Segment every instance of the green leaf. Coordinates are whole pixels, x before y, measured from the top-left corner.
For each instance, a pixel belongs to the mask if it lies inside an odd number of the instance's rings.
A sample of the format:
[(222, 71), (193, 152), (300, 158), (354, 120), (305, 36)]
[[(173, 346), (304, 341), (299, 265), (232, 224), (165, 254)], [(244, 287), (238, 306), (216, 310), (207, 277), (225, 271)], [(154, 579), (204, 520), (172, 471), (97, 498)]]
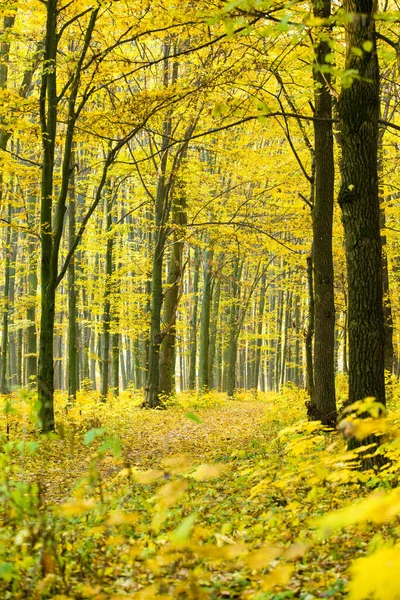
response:
[(94, 428), (85, 433), (83, 444), (87, 446), (91, 444), (96, 438), (103, 436), (106, 431), (105, 428)]
[(189, 412), (187, 412), (185, 416), (189, 419), (198, 424), (201, 424), (202, 422), (202, 421), (199, 416), (198, 417), (195, 413)]
[(362, 57), (363, 53), (362, 49), (357, 47), (351, 47), (351, 51), (355, 56)]
[(15, 576), (14, 568), (11, 562), (4, 562), (0, 564), (0, 579), (2, 579), (7, 582), (10, 582)]
[(172, 532), (171, 537), (171, 541), (176, 544), (181, 544), (186, 542), (189, 538), (195, 521), (198, 514), (194, 513), (183, 520), (177, 528)]

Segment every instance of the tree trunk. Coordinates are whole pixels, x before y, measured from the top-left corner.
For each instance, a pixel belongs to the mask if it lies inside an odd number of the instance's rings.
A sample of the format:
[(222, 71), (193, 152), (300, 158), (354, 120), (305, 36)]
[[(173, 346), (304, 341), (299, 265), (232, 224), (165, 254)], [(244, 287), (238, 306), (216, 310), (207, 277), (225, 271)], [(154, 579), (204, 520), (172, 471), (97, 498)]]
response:
[(283, 339), (282, 358), (282, 362), (280, 382), (280, 388), (286, 383), (286, 366), (288, 351), (290, 344), (289, 336), (291, 319), (291, 311), (292, 297), (293, 293), (290, 291), (286, 291), (285, 316), (283, 326)]
[(119, 397), (119, 370), (120, 352), (120, 348), (119, 344), (120, 336), (118, 332), (113, 333), (111, 338), (112, 342), (112, 392), (114, 396)]
[(111, 287), (113, 248), (113, 235), (111, 230), (112, 226), (112, 210), (111, 191), (108, 186), (106, 197), (106, 223), (107, 241), (106, 245), (105, 286), (104, 295), (103, 318), (103, 339), (101, 359), (102, 367), (100, 392), (102, 402), (106, 401), (109, 388), (109, 375), (110, 337), (111, 313)]
[[(77, 310), (76, 305), (77, 297), (75, 271), (75, 259), (73, 255), (68, 267), (67, 291), (68, 289), (68, 394), (69, 402), (73, 403), (76, 398), (78, 386), (78, 355), (77, 332)], [(72, 173), (70, 181), (68, 214), (69, 218), (68, 236), (69, 248), (71, 248), (75, 240), (76, 218), (75, 181), (74, 174), (74, 154), (72, 151), (71, 161), (72, 169)]]
[[(347, 13), (352, 13), (352, 20), (346, 26), (347, 39), (346, 62), (345, 67), (347, 71), (359, 73), (350, 85), (343, 87), (338, 104), (340, 142), (342, 154), (341, 167), (342, 180), (339, 195), (339, 200), (344, 225), (348, 282), (349, 374), (349, 404), (371, 396), (385, 405), (384, 362), (384, 343), (385, 337), (383, 311), (382, 259), (378, 183), (378, 163), (379, 69), (376, 47), (375, 22), (374, 18), (375, 6), (372, 0), (346, 0), (344, 7)], [(360, 49), (361, 56), (353, 52), (354, 48)]]
[(211, 293), (212, 271), (211, 267), (214, 253), (212, 249), (208, 249), (204, 252), (203, 275), (203, 283), (202, 300), (200, 324), (200, 340), (199, 363), (199, 390), (202, 392), (209, 390), (209, 354), (210, 332)]
[(220, 279), (214, 279), (214, 283), (215, 287), (212, 294), (213, 298), (212, 314), (210, 326), (210, 332), (209, 355), (208, 361), (209, 373), (209, 385), (210, 389), (214, 389), (214, 367), (216, 348), (217, 339), (218, 323), (218, 318), (219, 306), (221, 290), (221, 284)]
[(191, 314), (190, 319), (189, 348), (189, 385), (188, 383), (189, 390), (194, 390), (196, 386), (196, 368), (197, 346), (197, 325), (198, 303), (199, 280), (200, 266), (200, 259), (199, 250), (196, 246), (194, 251), (193, 272), (193, 286), (192, 291), (193, 297)]
[(173, 199), (172, 218), (172, 226), (175, 228), (173, 234), (173, 241), (170, 256), (167, 283), (167, 289), (165, 293), (163, 314), (164, 326), (163, 337), (160, 354), (160, 371), (159, 388), (164, 397), (168, 397), (172, 394), (175, 374), (176, 325), (176, 319), (180, 295), (182, 276), (182, 260), (184, 243), (183, 238), (183, 229), (187, 222), (186, 209), (187, 211), (185, 192), (179, 184), (176, 195)]
[[(37, 246), (36, 241), (31, 238), (28, 243), (29, 263), (28, 280), (27, 284), (28, 288), (28, 299), (26, 312), (26, 316), (28, 324), (26, 335), (26, 355), (25, 360), (26, 382), (29, 386), (36, 382), (37, 372), (37, 343), (36, 320), (36, 298), (38, 281), (37, 274)], [(36, 197), (29, 196), (28, 204), (33, 215), (35, 211)]]
[(263, 331), (263, 326), (265, 305), (266, 293), (267, 270), (265, 269), (262, 273), (260, 294), (258, 310), (257, 333), (254, 363), (253, 375), (251, 387), (256, 393), (258, 389), (258, 384), (260, 371), (261, 357), (261, 351), (263, 343), (262, 335)]
[(8, 394), (9, 390), (7, 374), (8, 372), (8, 349), (9, 339), (8, 332), (9, 322), (10, 300), (9, 296), (10, 290), (11, 252), (12, 254), (11, 243), (11, 237), (12, 233), (11, 228), (12, 209), (11, 202), (8, 206), (8, 213), (7, 217), (10, 224), (6, 227), (5, 254), (5, 263), (4, 268), (5, 270), (3, 300), (2, 330), (1, 349), (1, 362), (0, 385), (0, 394)]
[[(312, 212), (313, 234), (314, 304), (314, 383), (313, 402), (315, 406), (314, 419), (320, 420), (324, 425), (336, 426), (335, 374), (334, 365), (335, 330), (334, 281), (332, 247), (333, 212), (334, 198), (334, 165), (332, 119), (332, 97), (330, 89), (330, 73), (322, 70), (327, 63), (326, 58), (332, 51), (327, 38), (328, 31), (323, 31), (315, 49), (314, 75), (315, 89), (315, 116), (318, 120), (314, 120), (315, 158), (315, 194)], [(331, 0), (314, 0), (314, 17), (328, 19), (331, 13)]]
[(307, 258), (307, 279), (308, 301), (308, 323), (305, 338), (306, 370), (306, 387), (310, 398), (307, 404), (308, 417), (313, 420), (318, 417), (315, 415), (314, 390), (313, 363), (313, 346), (314, 324), (314, 302), (313, 279), (313, 267), (312, 252)]
[(234, 268), (232, 278), (231, 306), (230, 307), (229, 332), (228, 353), (227, 393), (228, 398), (233, 398), (236, 386), (236, 371), (237, 355), (239, 331), (239, 307), (238, 305), (240, 297), (240, 283), (242, 267), (237, 257), (234, 262)]

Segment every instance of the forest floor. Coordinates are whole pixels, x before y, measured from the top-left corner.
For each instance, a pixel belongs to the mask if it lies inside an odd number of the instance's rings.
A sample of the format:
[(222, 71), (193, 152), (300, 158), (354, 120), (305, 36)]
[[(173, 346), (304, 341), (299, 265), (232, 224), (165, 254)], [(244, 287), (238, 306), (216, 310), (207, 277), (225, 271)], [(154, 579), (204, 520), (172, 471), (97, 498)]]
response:
[[(385, 475), (358, 472), (351, 465), (351, 459), (339, 434), (305, 422), (304, 392), (290, 389), (257, 397), (242, 393), (233, 402), (215, 393), (200, 398), (182, 394), (177, 402), (164, 411), (139, 410), (139, 398), (129, 393), (100, 405), (94, 392), (81, 395), (74, 406), (66, 410), (64, 395), (57, 400), (57, 434), (38, 438), (30, 417), (32, 399), (17, 395), (9, 402), (0, 422), (4, 436), (0, 458), (0, 597), (6, 599), (81, 599), (108, 600), (166, 598), (210, 599), (235, 598), (262, 600), (333, 598), (397, 598), (400, 588), (386, 596), (378, 590), (392, 586), (386, 563), (378, 565), (382, 552), (393, 550), (399, 529), (400, 496), (391, 497), (395, 468), (386, 469)], [(397, 430), (399, 413), (392, 411), (390, 431)], [(372, 581), (364, 573), (377, 569)]]

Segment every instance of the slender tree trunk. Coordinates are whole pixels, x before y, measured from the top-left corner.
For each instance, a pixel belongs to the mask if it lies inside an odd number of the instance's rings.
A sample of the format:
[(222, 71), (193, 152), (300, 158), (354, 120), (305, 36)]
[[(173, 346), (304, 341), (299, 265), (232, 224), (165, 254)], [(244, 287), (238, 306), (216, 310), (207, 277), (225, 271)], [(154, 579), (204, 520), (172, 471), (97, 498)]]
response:
[(3, 300), (2, 330), (1, 347), (1, 362), (0, 385), (0, 394), (8, 394), (9, 390), (7, 374), (8, 370), (8, 351), (9, 337), (8, 333), (9, 323), (10, 299), (9, 297), (10, 289), (11, 254), (12, 253), (11, 244), (11, 237), (12, 233), (11, 228), (12, 209), (11, 204), (9, 204), (7, 217), (10, 224), (6, 227), (5, 252), (5, 270)]
[[(276, 330), (271, 332), (271, 319), (268, 322), (268, 342), (269, 350), (268, 352), (269, 356), (267, 362), (268, 367), (267, 370), (267, 383), (268, 391), (272, 391), (275, 386), (275, 363), (276, 351), (275, 351), (277, 340), (277, 334)], [(274, 285), (271, 285), (271, 291), (269, 295), (269, 315), (275, 315), (277, 302), (275, 287)], [(275, 323), (277, 320), (275, 317)]]
[(237, 257), (234, 262), (234, 268), (232, 278), (232, 287), (230, 313), (229, 326), (228, 359), (227, 388), (227, 394), (228, 398), (233, 398), (236, 387), (236, 370), (238, 343), (239, 331), (239, 324), (238, 320), (239, 314), (240, 282), (242, 267)]
[(161, 311), (163, 299), (162, 282), (162, 277), (163, 259), (165, 244), (165, 228), (160, 226), (157, 232), (157, 240), (154, 249), (154, 256), (152, 274), (152, 290), (151, 295), (152, 299), (151, 306), (150, 335), (148, 374), (146, 393), (145, 406), (149, 408), (156, 408), (161, 407), (162, 402), (159, 396), (159, 356), (161, 341)]
[(111, 191), (108, 185), (106, 203), (106, 228), (107, 234), (105, 275), (106, 277), (104, 295), (103, 320), (103, 339), (101, 359), (102, 365), (100, 394), (102, 401), (105, 403), (109, 389), (109, 374), (110, 340), (111, 310), (111, 284), (113, 257), (113, 234), (111, 230), (112, 226), (112, 206)]
[(263, 331), (264, 319), (265, 302), (266, 298), (266, 292), (267, 270), (265, 269), (262, 273), (260, 294), (258, 310), (257, 331), (254, 365), (252, 382), (251, 386), (254, 391), (257, 392), (260, 372), (261, 357), (261, 353), (263, 342), (262, 335)]
[[(15, 279), (17, 257), (18, 241), (18, 234), (16, 230), (11, 231), (11, 254), (9, 268), (9, 287), (8, 310), (8, 320), (9, 324), (15, 325), (14, 318), (15, 294), (15, 288), (16, 284)], [(17, 333), (15, 329), (9, 334), (8, 353), (9, 381), (13, 389), (17, 384)]]
[[(28, 325), (26, 333), (26, 382), (29, 386), (36, 382), (37, 372), (37, 343), (36, 320), (36, 300), (38, 280), (37, 275), (37, 247), (36, 240), (30, 238), (28, 244), (29, 261), (28, 282), (28, 299), (26, 313)], [(31, 213), (35, 213), (36, 198), (31, 196), (28, 201)]]
[(190, 319), (189, 348), (189, 385), (188, 383), (189, 390), (194, 390), (196, 386), (196, 368), (197, 346), (197, 326), (198, 304), (199, 279), (200, 267), (200, 257), (199, 250), (196, 246), (194, 251), (193, 272), (193, 286), (192, 291), (193, 297), (191, 314)]
[(290, 326), (291, 321), (290, 317), (291, 313), (292, 293), (291, 290), (286, 292), (285, 312), (285, 316), (283, 326), (283, 339), (282, 358), (282, 362), (280, 384), (281, 388), (286, 382), (286, 364), (287, 360), (288, 348), (290, 344), (289, 338)]
[(126, 368), (126, 363), (125, 359), (124, 346), (122, 341), (123, 339), (122, 335), (120, 335), (120, 347), (119, 351), (120, 367), (121, 372), (122, 386), (123, 390), (127, 389), (128, 383)]
[(294, 320), (295, 328), (295, 355), (294, 378), (294, 382), (297, 387), (300, 387), (301, 359), (301, 352), (300, 335), (299, 335), (301, 319), (300, 304), (300, 297), (296, 294), (295, 301), (295, 322)]
[(314, 388), (313, 363), (313, 346), (314, 324), (314, 299), (313, 276), (313, 267), (312, 252), (307, 258), (307, 279), (308, 301), (308, 323), (305, 338), (306, 370), (306, 387), (310, 397), (310, 399), (307, 403), (307, 409), (309, 418), (313, 420), (318, 417), (315, 415)]
[(215, 288), (212, 293), (213, 299), (212, 313), (210, 327), (210, 333), (209, 356), (208, 360), (209, 374), (209, 385), (210, 389), (214, 389), (214, 367), (216, 348), (217, 339), (218, 323), (218, 318), (219, 306), (221, 291), (221, 284), (220, 279), (214, 279)]
[[(0, 386), (0, 393), (5, 394), (9, 393), (7, 378), (8, 350), (9, 299), (10, 273), (11, 246), (11, 225), (12, 207), (9, 203), (7, 219), (9, 223), (6, 230), (5, 251), (5, 267), (4, 290), (4, 305), (2, 319), (1, 359)], [(10, 45), (7, 41), (0, 42), (0, 89), (6, 89), (8, 80), (8, 65)], [(5, 151), (11, 134), (2, 131), (0, 134), (0, 150)], [(10, 16), (3, 19), (3, 33), (13, 27), (15, 20), (15, 16)], [(3, 190), (3, 172), (1, 168), (0, 173), (0, 204), (4, 197)]]
[(278, 302), (277, 310), (276, 333), (276, 341), (275, 364), (275, 390), (278, 391), (279, 390), (281, 374), (282, 362), (282, 327), (283, 323), (284, 301), (284, 291), (279, 289), (278, 293), (277, 304)]
[(119, 367), (120, 361), (120, 336), (118, 332), (112, 333), (112, 391), (114, 396), (119, 397), (119, 386), (120, 388), (119, 379), (120, 371)]
[(209, 355), (210, 333), (210, 321), (212, 290), (211, 291), (212, 273), (211, 267), (214, 253), (212, 249), (207, 249), (204, 254), (203, 273), (203, 286), (200, 325), (200, 340), (199, 363), (199, 388), (201, 392), (209, 390)]
[[(331, 75), (322, 68), (327, 64), (326, 57), (332, 52), (327, 36), (329, 31), (323, 31), (315, 49), (314, 75), (315, 89), (315, 116), (319, 119), (314, 122), (315, 156), (315, 194), (312, 212), (313, 234), (314, 305), (314, 385), (312, 401), (315, 407), (314, 417), (326, 425), (336, 426), (337, 413), (336, 409), (334, 357), (335, 337), (334, 277), (333, 266), (332, 243), (334, 192), (334, 165), (332, 119), (332, 97), (330, 87)], [(331, 0), (314, 0), (314, 17), (328, 19), (331, 13)]]
[[(68, 291), (68, 392), (69, 402), (73, 403), (76, 398), (78, 386), (78, 354), (77, 331), (77, 310), (76, 305), (77, 297), (75, 271), (75, 257), (73, 256), (69, 264), (68, 269), (67, 289)], [(75, 196), (74, 159), (74, 152), (72, 152), (71, 161), (72, 166), (69, 193), (69, 202), (68, 213), (69, 221), (68, 234), (69, 248), (71, 248), (74, 242), (76, 233), (76, 200)]]
[(91, 333), (89, 344), (90, 354), (90, 378), (92, 382), (92, 389), (95, 390), (97, 389), (96, 374), (96, 350), (97, 352), (96, 345), (96, 335), (94, 330)]

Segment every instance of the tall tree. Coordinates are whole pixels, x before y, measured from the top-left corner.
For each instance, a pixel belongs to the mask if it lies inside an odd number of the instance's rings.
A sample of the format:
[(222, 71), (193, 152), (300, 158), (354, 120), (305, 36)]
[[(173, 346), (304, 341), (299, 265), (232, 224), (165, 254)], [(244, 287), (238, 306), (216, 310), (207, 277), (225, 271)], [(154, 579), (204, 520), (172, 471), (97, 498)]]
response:
[(384, 332), (380, 222), (378, 183), (378, 130), (379, 108), (379, 67), (376, 46), (375, 15), (377, 6), (373, 0), (344, 0), (344, 10), (353, 17), (346, 23), (346, 70), (351, 80), (342, 88), (338, 105), (342, 180), (338, 199), (341, 208), (345, 234), (346, 257), (348, 276), (349, 385), (349, 404), (367, 397), (373, 397), (385, 405), (384, 365)]
[[(312, 251), (314, 294), (314, 346), (313, 403), (315, 410), (313, 417), (325, 424), (335, 426), (337, 417), (336, 411), (334, 359), (335, 332), (334, 279), (332, 241), (334, 194), (334, 162), (333, 143), (331, 78), (328, 59), (331, 53), (327, 28), (320, 32), (316, 43), (314, 67), (315, 105), (314, 135), (315, 145), (315, 192), (312, 213), (313, 235), (313, 253)], [(315, 17), (327, 20), (331, 13), (331, 0), (315, 0), (313, 7)]]

